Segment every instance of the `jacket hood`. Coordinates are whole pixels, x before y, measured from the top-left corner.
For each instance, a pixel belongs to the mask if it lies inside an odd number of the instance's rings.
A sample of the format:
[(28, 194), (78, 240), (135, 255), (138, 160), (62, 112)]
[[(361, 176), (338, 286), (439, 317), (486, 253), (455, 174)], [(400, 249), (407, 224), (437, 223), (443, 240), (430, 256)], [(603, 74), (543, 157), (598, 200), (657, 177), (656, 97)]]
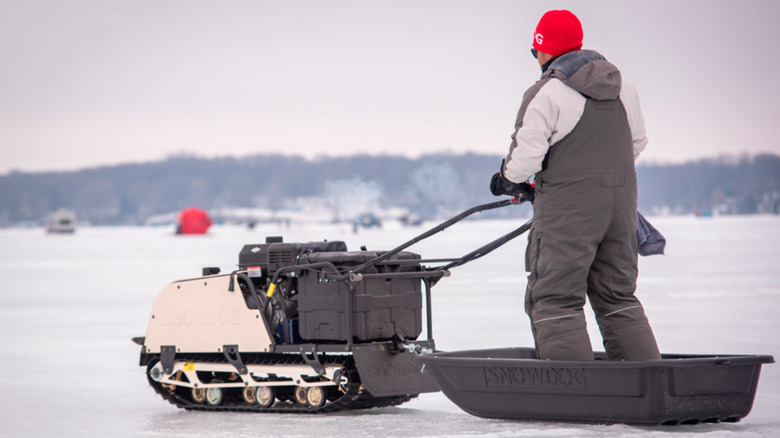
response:
[(542, 79), (549, 77), (557, 78), (573, 89), (590, 98), (597, 100), (612, 100), (618, 98), (622, 85), (621, 75), (619, 70), (596, 51), (588, 50), (578, 50), (563, 54), (553, 60), (546, 71), (542, 74)]

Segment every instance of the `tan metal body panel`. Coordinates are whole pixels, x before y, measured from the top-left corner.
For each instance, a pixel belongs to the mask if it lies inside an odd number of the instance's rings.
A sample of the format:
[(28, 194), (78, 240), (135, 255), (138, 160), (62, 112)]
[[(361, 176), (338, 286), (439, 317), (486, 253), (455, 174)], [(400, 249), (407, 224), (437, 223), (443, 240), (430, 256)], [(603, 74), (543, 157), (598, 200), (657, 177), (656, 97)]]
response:
[(216, 275), (174, 282), (163, 288), (156, 298), (153, 306), (145, 339), (146, 353), (160, 353), (162, 345), (176, 345), (176, 353), (189, 352), (222, 352), (223, 345), (238, 345), (241, 352), (260, 352), (269, 351), (272, 347), (272, 339), (258, 310), (248, 308), (237, 283), (233, 292), (229, 291), (230, 275)]

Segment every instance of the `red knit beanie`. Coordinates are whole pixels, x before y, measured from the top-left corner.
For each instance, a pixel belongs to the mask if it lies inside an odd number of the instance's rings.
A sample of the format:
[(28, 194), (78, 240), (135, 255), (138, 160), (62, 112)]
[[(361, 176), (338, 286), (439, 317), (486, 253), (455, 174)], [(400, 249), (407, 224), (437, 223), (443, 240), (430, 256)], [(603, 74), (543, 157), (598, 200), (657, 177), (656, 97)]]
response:
[(583, 33), (581, 24), (578, 18), (571, 12), (567, 10), (552, 10), (545, 13), (541, 18), (534, 33), (533, 46), (536, 50), (556, 56), (572, 51), (581, 49), (582, 45)]

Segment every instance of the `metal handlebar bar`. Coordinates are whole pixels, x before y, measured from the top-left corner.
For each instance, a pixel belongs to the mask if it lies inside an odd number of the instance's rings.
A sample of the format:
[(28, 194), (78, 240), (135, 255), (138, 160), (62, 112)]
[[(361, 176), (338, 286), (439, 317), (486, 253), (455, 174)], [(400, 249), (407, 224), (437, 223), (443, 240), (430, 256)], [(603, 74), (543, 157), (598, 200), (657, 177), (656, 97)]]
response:
[[(526, 202), (526, 198), (510, 198), (499, 201), (483, 204), (470, 208), (425, 232), (371, 260), (364, 263), (349, 271), (349, 273), (359, 273), (387, 259), (418, 242), (448, 228), (458, 222), (475, 213), (498, 208), (510, 205), (518, 205)], [(486, 254), (522, 233), (530, 227), (530, 221), (518, 229), (476, 250), (457, 260), (445, 266), (451, 267), (458, 266)], [(479, 251), (489, 249), (485, 252), (480, 254)], [(498, 240), (503, 242), (497, 244)]]

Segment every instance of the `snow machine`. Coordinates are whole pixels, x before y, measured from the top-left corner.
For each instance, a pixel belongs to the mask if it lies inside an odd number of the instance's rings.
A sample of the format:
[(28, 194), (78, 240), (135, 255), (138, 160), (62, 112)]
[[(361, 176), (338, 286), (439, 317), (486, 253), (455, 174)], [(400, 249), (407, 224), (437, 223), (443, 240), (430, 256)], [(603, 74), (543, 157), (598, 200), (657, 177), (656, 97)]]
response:
[(668, 425), (739, 421), (751, 411), (762, 363), (774, 363), (773, 357), (764, 355), (663, 355), (661, 360), (639, 361), (608, 361), (604, 353), (597, 353), (595, 361), (572, 361), (538, 360), (533, 348), (505, 348), (496, 349), (435, 353), (418, 357), (435, 378), (444, 394), (464, 411), (480, 417), (520, 420), (540, 420), (657, 425)]
[(327, 412), (397, 405), (426, 392), (439, 391), (438, 385), (414, 358), (421, 353), (435, 352), (431, 323), (431, 288), (453, 268), (480, 257), (530, 229), (530, 222), (459, 258), (428, 260), (404, 249), (475, 213), (523, 202), (513, 198), (473, 207), (390, 251), (348, 251), (343, 241), (288, 243), (280, 237), (268, 237), (265, 243), (245, 245), (239, 254), (238, 270), (223, 275), (218, 268), (203, 268), (203, 276), (173, 282), (161, 290), (153, 305), (145, 337), (132, 338), (141, 348), (140, 365), (146, 367), (147, 380), (157, 393), (172, 404), (185, 409), (272, 412)]

